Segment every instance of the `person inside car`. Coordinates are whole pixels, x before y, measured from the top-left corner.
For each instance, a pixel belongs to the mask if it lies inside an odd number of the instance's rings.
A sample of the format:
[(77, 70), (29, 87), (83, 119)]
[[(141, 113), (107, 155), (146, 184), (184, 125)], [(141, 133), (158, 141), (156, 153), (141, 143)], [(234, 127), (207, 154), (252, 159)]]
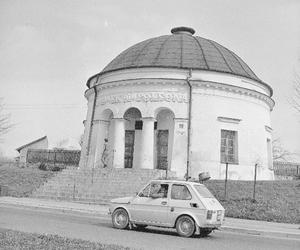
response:
[(156, 183), (153, 183), (151, 186), (150, 197), (155, 198), (165, 198), (167, 197), (168, 185)]

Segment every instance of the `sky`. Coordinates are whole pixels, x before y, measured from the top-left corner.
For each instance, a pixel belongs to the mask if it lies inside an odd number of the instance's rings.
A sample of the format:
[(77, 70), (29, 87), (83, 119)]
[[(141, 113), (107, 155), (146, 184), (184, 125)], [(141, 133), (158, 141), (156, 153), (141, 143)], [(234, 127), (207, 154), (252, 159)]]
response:
[(5, 112), (10, 114), (11, 123), (15, 125), (12, 130), (4, 136), (4, 140), (0, 145), (1, 153), (8, 156), (17, 156), (16, 148), (47, 134), (50, 146), (56, 146), (66, 138), (76, 143), (83, 132), (83, 121), (86, 117), (87, 103), (84, 94), (87, 79), (100, 71), (121, 52), (134, 44), (149, 38), (170, 34), (171, 27), (186, 26), (194, 28), (198, 36), (214, 40), (238, 54), (252, 69), (260, 79), (272, 86), (276, 105), (272, 113), (273, 138), (280, 138), (283, 147), (293, 153), (300, 153), (300, 117), (289, 103), (293, 93), (293, 82), (295, 78), (295, 72), (300, 71), (300, 0), (188, 0), (182, 1), (168, 0), (162, 1), (152, 0), (110, 1), (100, 0), (0, 0), (0, 97), (5, 105)]

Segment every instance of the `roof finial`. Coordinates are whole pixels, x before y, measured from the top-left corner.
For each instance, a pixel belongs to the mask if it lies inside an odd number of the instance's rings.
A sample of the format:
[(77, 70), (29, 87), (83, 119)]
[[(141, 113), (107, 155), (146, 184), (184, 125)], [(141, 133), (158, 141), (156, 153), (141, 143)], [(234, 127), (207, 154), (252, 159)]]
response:
[(192, 35), (196, 32), (195, 31), (193, 28), (181, 26), (182, 27), (175, 27), (171, 29), (171, 33), (174, 34), (185, 34)]

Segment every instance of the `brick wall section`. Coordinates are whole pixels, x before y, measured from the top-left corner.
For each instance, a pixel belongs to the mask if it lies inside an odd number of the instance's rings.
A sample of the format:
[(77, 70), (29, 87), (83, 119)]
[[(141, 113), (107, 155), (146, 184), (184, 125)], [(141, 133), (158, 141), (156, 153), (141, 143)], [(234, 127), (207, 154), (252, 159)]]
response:
[[(65, 169), (60, 173), (46, 183), (32, 194), (32, 197), (49, 199), (70, 200), (82, 202), (105, 203), (109, 201), (110, 199), (118, 197), (130, 196), (134, 194), (138, 191), (152, 179), (164, 178), (166, 173), (164, 170), (136, 169), (82, 169), (84, 170), (76, 169)], [(174, 176), (174, 173), (169, 172), (169, 176)]]

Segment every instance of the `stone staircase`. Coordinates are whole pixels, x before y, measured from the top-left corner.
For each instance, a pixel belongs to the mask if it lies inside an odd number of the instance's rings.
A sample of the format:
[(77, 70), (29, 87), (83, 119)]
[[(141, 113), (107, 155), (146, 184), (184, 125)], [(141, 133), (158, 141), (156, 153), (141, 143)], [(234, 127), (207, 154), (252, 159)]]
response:
[[(166, 171), (163, 170), (143, 169), (76, 169), (66, 169), (56, 175), (45, 183), (38, 189), (32, 193), (32, 197), (48, 199), (67, 200), (72, 201), (92, 203), (107, 203), (110, 199), (118, 197), (131, 196), (141, 189), (144, 185), (152, 179), (166, 178)], [(174, 177), (174, 173), (170, 172), (168, 174), (169, 177)]]

